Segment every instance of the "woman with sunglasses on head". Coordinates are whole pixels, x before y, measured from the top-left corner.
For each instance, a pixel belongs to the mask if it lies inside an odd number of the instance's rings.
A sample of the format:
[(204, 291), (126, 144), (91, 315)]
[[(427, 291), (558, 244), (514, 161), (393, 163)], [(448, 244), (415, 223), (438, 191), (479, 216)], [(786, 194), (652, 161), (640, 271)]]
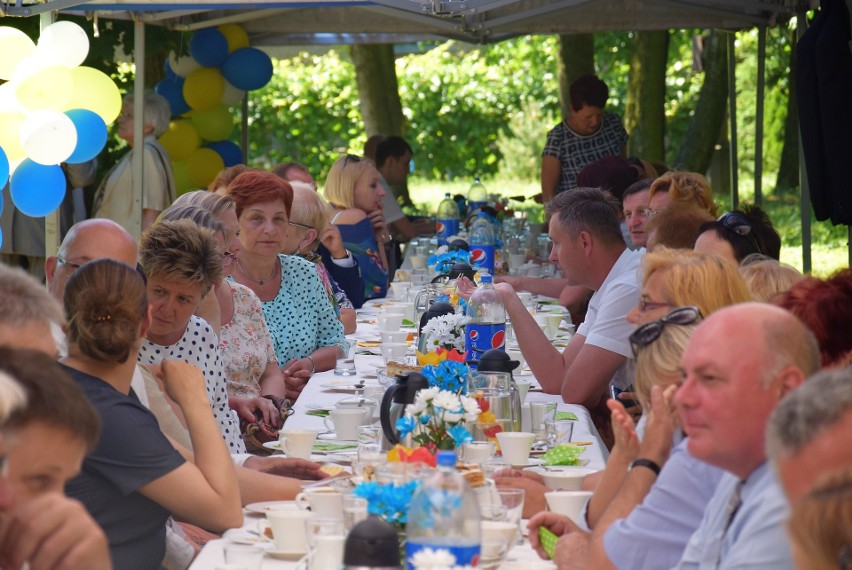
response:
[(320, 243), (321, 238), (329, 226), (329, 205), (307, 183), (296, 181), (291, 182), (294, 194), (289, 228), (283, 253), (298, 256), (314, 264), (336, 314), (343, 325), (345, 334), (353, 334), (357, 329), (355, 309), (346, 294), (327, 270), (322, 258), (316, 251)]
[(335, 162), (328, 174), (323, 194), (335, 210), (331, 223), (336, 225), (340, 231), (346, 248), (356, 257), (364, 279), (364, 287), (365, 299), (382, 298), (386, 296), (388, 285), (389, 267), (384, 245), (391, 240), (381, 211), (384, 192), (379, 182), (379, 174), (372, 161), (353, 155), (346, 155)]
[[(530, 528), (544, 525), (558, 534), (576, 533), (573, 540), (586, 542), (582, 565), (574, 553), (570, 559), (572, 563), (591, 568), (668, 568), (677, 565), (689, 539), (701, 522), (705, 508), (713, 495), (722, 470), (699, 461), (689, 454), (671, 408), (671, 399), (679, 381), (681, 356), (693, 332), (703, 317), (696, 306), (674, 308), (662, 318), (640, 326), (630, 337), (636, 360), (637, 395), (646, 413), (648, 424), (644, 434), (638, 434), (631, 417), (620, 403), (614, 400), (609, 401), (616, 442), (596, 490), (587, 507), (586, 519), (592, 531), (588, 533), (574, 528), (569, 521), (551, 513), (541, 513), (530, 521)], [(540, 548), (537, 539), (532, 539), (534, 547)]]
[(296, 256), (283, 254), (289, 231), (293, 192), (289, 183), (269, 172), (251, 171), (239, 175), (228, 185), (227, 193), (234, 201), (239, 227), (240, 248), (227, 271), (230, 279), (248, 287), (260, 298), (264, 315), (286, 386), (286, 397), (296, 399), (314, 372), (333, 369), (344, 341), (343, 326), (337, 319), (313, 264)]
[(740, 264), (749, 254), (762, 254), (776, 260), (780, 257), (781, 240), (766, 212), (757, 206), (746, 206), (741, 210), (734, 210), (721, 216), (717, 220), (702, 224), (699, 229), (699, 235), (694, 247), (695, 251), (717, 255), (736, 265)]

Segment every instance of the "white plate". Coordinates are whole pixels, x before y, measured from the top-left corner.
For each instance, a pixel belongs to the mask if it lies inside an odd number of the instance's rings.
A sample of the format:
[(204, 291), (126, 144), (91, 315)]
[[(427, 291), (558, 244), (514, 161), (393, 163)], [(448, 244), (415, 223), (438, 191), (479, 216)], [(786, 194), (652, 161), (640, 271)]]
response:
[(253, 530), (247, 529), (236, 528), (227, 530), (222, 537), (230, 542), (240, 544), (261, 546), (265, 548), (273, 546), (271, 539)]
[(330, 462), (338, 463), (343, 464), (350, 464), (357, 456), (357, 450), (351, 451), (341, 451), (329, 453), (325, 456), (325, 459)]
[(320, 388), (327, 391), (344, 392), (350, 392), (355, 393), (363, 389), (363, 385), (358, 385), (347, 382), (331, 382), (320, 385)]
[(251, 513), (264, 515), (270, 511), (276, 510), (289, 505), (287, 508), (297, 508), (294, 501), (267, 501), (263, 502), (252, 503), (245, 506), (244, 509)]
[(287, 551), (269, 550), (265, 553), (272, 557), (277, 559), (289, 561), (298, 561), (302, 558), (307, 554), (306, 552), (296, 551)]
[(522, 468), (541, 465), (543, 463), (541, 459), (533, 457), (529, 457), (526, 463), (520, 464), (513, 464), (512, 467), (515, 468)]

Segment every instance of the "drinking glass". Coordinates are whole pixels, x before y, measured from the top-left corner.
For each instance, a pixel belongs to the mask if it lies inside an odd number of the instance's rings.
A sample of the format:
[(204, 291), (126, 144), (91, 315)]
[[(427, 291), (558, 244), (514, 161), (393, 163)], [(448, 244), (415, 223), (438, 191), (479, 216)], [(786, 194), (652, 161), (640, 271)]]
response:
[(311, 517), (306, 522), (306, 534), (309, 552), (313, 550), (316, 545), (317, 540), (317, 536), (345, 536), (344, 520), (340, 519), (317, 517)]
[(570, 420), (563, 420), (550, 419), (545, 420), (546, 444), (549, 450), (561, 443), (570, 443), (573, 432), (574, 422)]
[(359, 522), (367, 518), (368, 514), (368, 501), (366, 499), (352, 495), (346, 495), (343, 499), (344, 528), (347, 533)]
[(557, 407), (555, 402), (529, 402), (530, 410), (531, 431), (537, 436), (532, 446), (538, 447), (546, 445), (546, 430), (545, 421), (554, 419)]
[(357, 342), (349, 339), (344, 339), (343, 354), (337, 357), (334, 370), (334, 374), (340, 376), (353, 376), (357, 374), (355, 363), (355, 357)]
[(523, 510), (525, 494), (524, 489), (510, 488), (498, 488), (497, 491), (500, 501), (506, 510), (506, 521), (518, 525), (518, 539), (522, 541), (523, 537), (521, 533), (520, 524), (523, 517)]

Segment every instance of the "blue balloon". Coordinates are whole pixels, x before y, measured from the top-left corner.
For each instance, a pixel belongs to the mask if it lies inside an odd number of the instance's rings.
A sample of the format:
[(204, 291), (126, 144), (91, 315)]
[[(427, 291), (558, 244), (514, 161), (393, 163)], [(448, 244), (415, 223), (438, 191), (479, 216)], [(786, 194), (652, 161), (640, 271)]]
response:
[[(4, 150), (0, 146), (0, 188), (5, 186), (9, 176), (10, 172), (10, 166), (6, 155)], [(2, 212), (2, 194), (0, 194), (0, 212)]]
[(258, 49), (249, 47), (236, 50), (229, 56), (221, 68), (222, 75), (234, 86), (243, 90), (253, 90), (263, 88), (270, 80), (273, 73), (273, 66), (270, 56)]
[(228, 56), (228, 45), (227, 40), (223, 34), (215, 27), (201, 29), (195, 32), (190, 39), (190, 53), (195, 60), (203, 67), (218, 67), (225, 61)]
[(176, 73), (173, 71), (171, 67), (169, 62), (169, 58), (167, 57), (164, 61), (164, 70), (166, 78), (172, 78), (177, 77)]
[(165, 78), (155, 85), (155, 92), (165, 98), (169, 103), (171, 113), (173, 117), (179, 116), (190, 111), (190, 107), (185, 100), (183, 93), (184, 78), (174, 75), (175, 76)]
[(24, 159), (11, 176), (10, 193), (12, 201), (21, 212), (32, 217), (44, 217), (57, 209), (63, 200), (66, 188), (66, 181), (64, 173), (59, 165), (41, 165), (29, 159)]
[(239, 146), (229, 140), (221, 140), (223, 141), (210, 142), (206, 146), (219, 154), (223, 160), (226, 167), (231, 167), (244, 162), (242, 152)]
[(77, 144), (73, 152), (65, 162), (73, 164), (86, 162), (96, 157), (102, 150), (107, 140), (108, 132), (106, 124), (99, 115), (87, 109), (72, 109), (65, 113), (75, 125), (77, 133)]

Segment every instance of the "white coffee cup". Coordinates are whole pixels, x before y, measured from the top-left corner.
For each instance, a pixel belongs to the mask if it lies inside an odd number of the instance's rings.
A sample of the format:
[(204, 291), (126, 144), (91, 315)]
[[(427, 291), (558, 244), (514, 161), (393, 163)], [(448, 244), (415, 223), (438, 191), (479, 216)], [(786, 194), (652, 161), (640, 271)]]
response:
[(510, 359), (519, 362), (519, 366), (516, 370), (518, 373), (523, 370), (525, 364), (525, 360), (523, 355), (520, 349), (507, 349), (506, 352)]
[(282, 430), (279, 434), (279, 444), (282, 450), (289, 457), (309, 460), (318, 434), (318, 430), (311, 430), (307, 429), (303, 430), (293, 429), (295, 430)]
[(525, 264), (527, 260), (527, 256), (524, 252), (520, 254), (509, 254), (509, 268), (515, 269)]
[(421, 255), (414, 255), (406, 257), (411, 261), (411, 266), (415, 269), (424, 269), (427, 267), (428, 257)]
[(405, 314), (401, 313), (383, 313), (378, 316), (379, 327), (381, 331), (399, 331)]
[(548, 339), (551, 340), (554, 338), (555, 334), (552, 329), (550, 315), (542, 313), (537, 314), (533, 315), (534, 319), (539, 327)]
[(524, 403), (532, 383), (528, 380), (515, 379), (515, 383), (518, 390), (520, 401), (523, 406)]
[(306, 556), (300, 560), (296, 566), (297, 570), (337, 570), (341, 567), (343, 560), (344, 548), (346, 537), (342, 535), (320, 535), (315, 538), (316, 542), (312, 551)]
[(407, 343), (383, 343), (380, 348), (384, 359), (386, 362), (391, 360), (396, 361), (402, 361), (404, 358), (408, 349)]
[(462, 444), (462, 458), (466, 463), (481, 464), (490, 460), (494, 455), (496, 451), (496, 445), (492, 442), (470, 442)]
[(307, 552), (307, 534), (305, 521), (314, 516), (311, 512), (293, 506), (292, 508), (271, 510), (266, 513), (266, 519), (259, 522), (261, 533), (263, 535), (263, 527), (268, 526), (271, 530), (276, 551), (296, 554)]
[(324, 419), (324, 423), (329, 430), (334, 431), (339, 440), (357, 440), (358, 436), (358, 428), (365, 420), (370, 417), (368, 408), (362, 407), (355, 408), (343, 407), (341, 408), (335, 408), (329, 411), (329, 416)]
[(401, 344), (405, 343), (409, 333), (405, 331), (381, 331), (380, 333), (383, 344)]
[(407, 295), (411, 288), (411, 282), (403, 281), (398, 281), (390, 283), (390, 288), (394, 298), (398, 300), (406, 300)]
[(532, 301), (533, 295), (530, 291), (517, 291), (517, 296), (521, 299), (522, 304), (527, 305)]
[(343, 519), (343, 495), (336, 489), (329, 487), (318, 487), (306, 489), (298, 494), (295, 499), (296, 505), (303, 510), (307, 510), (310, 506), (310, 511), (317, 516), (325, 518), (339, 519)]
[(523, 465), (527, 464), (532, 445), (536, 437), (534, 433), (526, 432), (504, 432), (497, 433), (497, 438), (501, 448), (502, 454), (508, 463), (515, 465)]
[(568, 517), (576, 523), (579, 519), (581, 513), (585, 505), (589, 500), (593, 493), (589, 491), (553, 491), (545, 493), (545, 496), (549, 509), (554, 512)]

